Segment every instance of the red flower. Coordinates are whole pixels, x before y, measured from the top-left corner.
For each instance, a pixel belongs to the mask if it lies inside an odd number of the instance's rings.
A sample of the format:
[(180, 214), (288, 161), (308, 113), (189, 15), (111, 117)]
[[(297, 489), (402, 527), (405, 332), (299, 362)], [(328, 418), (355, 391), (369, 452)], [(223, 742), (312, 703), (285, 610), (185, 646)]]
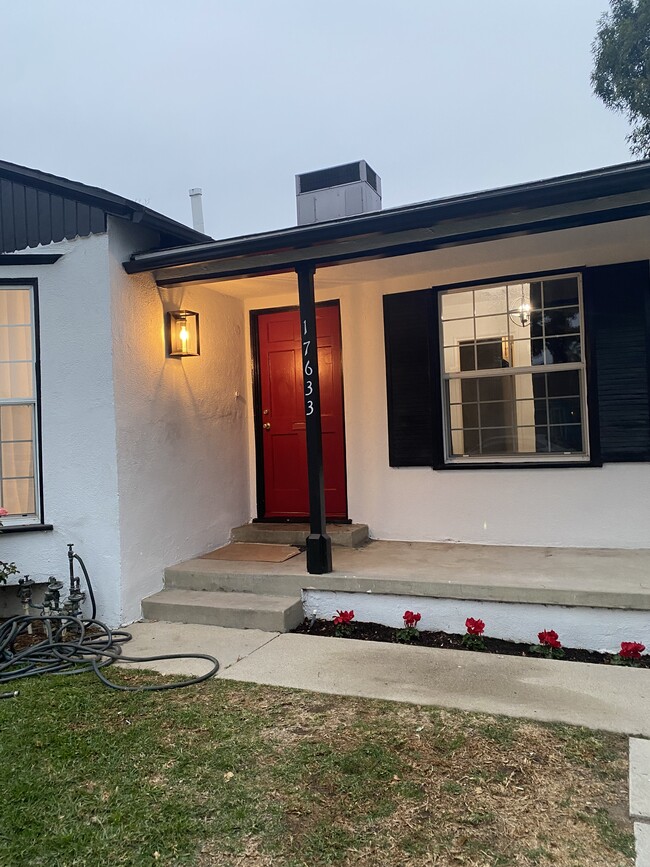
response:
[(643, 644), (636, 642), (621, 642), (621, 648), (618, 655), (622, 658), (636, 660), (640, 659), (641, 655), (646, 649)]
[(406, 628), (416, 628), (417, 623), (420, 621), (421, 617), (420, 613), (407, 610), (404, 613), (403, 617), (404, 623)]
[(467, 618), (465, 624), (468, 635), (481, 636), (485, 629), (485, 623), (481, 619)]
[(349, 623), (353, 620), (354, 616), (354, 610), (347, 611), (337, 610), (337, 617), (334, 618), (333, 623), (336, 625), (341, 625)]
[(544, 630), (538, 634), (539, 644), (550, 647), (554, 649), (560, 649), (562, 646), (556, 631), (552, 630)]

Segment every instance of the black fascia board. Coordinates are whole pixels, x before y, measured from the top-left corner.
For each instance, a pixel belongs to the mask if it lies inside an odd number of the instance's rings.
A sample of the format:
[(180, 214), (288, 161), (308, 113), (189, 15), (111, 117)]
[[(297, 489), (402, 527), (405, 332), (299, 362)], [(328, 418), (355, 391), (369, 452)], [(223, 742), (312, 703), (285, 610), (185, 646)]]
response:
[(377, 260), (455, 247), (465, 246), (482, 242), (601, 224), (650, 215), (650, 200), (647, 204), (567, 216), (532, 222), (523, 221), (519, 224), (490, 228), (462, 233), (455, 233), (429, 240), (405, 241), (399, 244), (381, 246), (381, 235), (375, 237), (376, 246), (369, 245), (356, 251), (321, 256), (313, 249), (309, 259), (298, 260), (296, 256), (297, 250), (289, 251), (287, 260), (268, 265), (251, 265), (239, 269), (233, 266), (235, 257), (225, 261), (222, 267), (218, 267), (216, 259), (214, 269), (202, 271), (194, 275), (168, 276), (157, 276), (156, 281), (159, 286), (170, 287), (176, 285), (213, 280), (222, 280), (258, 276), (269, 276), (293, 271), (299, 265), (310, 264), (314, 267), (324, 267), (353, 262)]
[(54, 254), (32, 254), (10, 253), (0, 254), (0, 266), (29, 265), (47, 265), (56, 263), (63, 255), (62, 253)]
[[(177, 248), (146, 253), (136, 253), (123, 265), (128, 274), (168, 267), (275, 252), (298, 250), (333, 241), (357, 237), (397, 233), (432, 226), (443, 221), (479, 217), (487, 214), (522, 212), (522, 223), (527, 210), (590, 200), (629, 193), (650, 188), (650, 159), (549, 179), (444, 198), (336, 220)], [(368, 237), (369, 246), (376, 246), (377, 239)]]
[(181, 241), (197, 243), (213, 240), (209, 236), (163, 215), (138, 203), (105, 190), (34, 169), (0, 160), (0, 178), (34, 186), (45, 191), (80, 201), (103, 210), (107, 213), (135, 222), (159, 232), (171, 238), (177, 238)]

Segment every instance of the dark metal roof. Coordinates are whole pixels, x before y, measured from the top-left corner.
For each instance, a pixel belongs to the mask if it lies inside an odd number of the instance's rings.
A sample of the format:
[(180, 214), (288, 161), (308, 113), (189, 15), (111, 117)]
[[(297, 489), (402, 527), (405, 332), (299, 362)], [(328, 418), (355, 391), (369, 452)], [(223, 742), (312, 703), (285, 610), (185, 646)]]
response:
[(0, 253), (10, 252), (53, 242), (106, 231), (108, 214), (137, 223), (160, 234), (160, 246), (167, 247), (210, 240), (207, 236), (137, 203), (101, 189), (0, 160)]
[[(564, 209), (567, 227), (650, 213), (650, 160), (632, 162), (533, 182), (455, 196), (319, 223), (146, 253), (135, 254), (123, 265), (129, 273), (166, 269), (165, 282), (175, 282), (171, 272), (180, 266), (203, 265), (194, 279), (229, 276), (227, 264), (238, 260), (237, 273), (276, 273), (289, 268), (293, 260), (309, 260), (316, 265), (363, 258), (394, 244), (390, 255), (433, 248), (438, 241), (424, 238), (422, 232), (430, 232), (445, 224), (452, 225), (459, 236), (469, 231), (470, 221), (492, 215), (491, 228), (473, 233), (481, 240), (502, 235), (505, 225), (511, 234), (518, 230), (526, 232), (528, 215), (533, 211), (553, 213), (553, 209)], [(417, 237), (412, 248), (401, 250), (394, 243), (398, 235), (408, 240), (408, 232)], [(563, 227), (548, 219), (539, 231)], [(615, 201), (615, 197), (627, 196), (629, 201)], [(334, 245), (340, 249), (340, 256), (331, 252)]]

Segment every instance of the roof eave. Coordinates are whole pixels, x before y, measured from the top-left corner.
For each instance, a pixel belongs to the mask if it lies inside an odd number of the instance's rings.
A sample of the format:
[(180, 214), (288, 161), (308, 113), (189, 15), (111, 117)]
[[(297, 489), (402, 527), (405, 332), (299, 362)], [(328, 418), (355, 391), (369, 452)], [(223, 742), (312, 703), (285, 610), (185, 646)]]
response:
[(535, 208), (591, 201), (608, 196), (650, 189), (650, 161), (639, 161), (583, 173), (426, 202), (338, 220), (177, 248), (172, 250), (135, 254), (123, 265), (129, 274), (177, 266), (221, 261), (229, 259), (301, 250), (347, 239), (368, 237), (369, 243), (374, 247), (376, 236), (384, 236), (436, 225), (443, 221), (468, 219), (488, 215), (525, 213)]

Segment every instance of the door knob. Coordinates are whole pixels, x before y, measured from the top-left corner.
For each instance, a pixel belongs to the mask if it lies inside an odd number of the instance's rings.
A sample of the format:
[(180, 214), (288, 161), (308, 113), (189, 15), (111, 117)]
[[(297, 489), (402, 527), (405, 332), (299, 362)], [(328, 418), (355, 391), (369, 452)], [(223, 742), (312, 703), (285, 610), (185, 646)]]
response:
[(268, 422), (263, 424), (263, 429), (266, 430), (270, 430), (271, 426), (272, 425)]

